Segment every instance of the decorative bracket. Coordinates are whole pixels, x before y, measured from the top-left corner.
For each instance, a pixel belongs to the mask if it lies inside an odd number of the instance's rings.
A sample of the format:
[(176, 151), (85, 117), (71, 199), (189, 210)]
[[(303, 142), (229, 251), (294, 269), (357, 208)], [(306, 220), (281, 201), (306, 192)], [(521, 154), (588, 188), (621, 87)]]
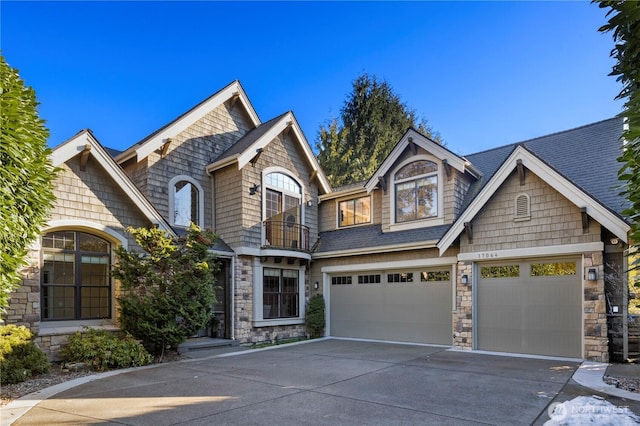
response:
[(309, 183), (313, 182), (313, 181), (318, 175), (318, 170), (316, 169), (314, 169), (310, 175), (309, 178)]
[(236, 104), (240, 97), (240, 96), (239, 92), (234, 92), (230, 100), (230, 109), (233, 110)]
[(448, 181), (450, 181), (452, 176), (451, 170), (451, 166), (448, 162), (447, 159), (443, 159), (442, 162), (442, 163), (444, 167), (445, 173)]
[(410, 146), (413, 153), (415, 156), (417, 153), (417, 149), (418, 149), (417, 145), (413, 142), (413, 138), (411, 137), (408, 138), (409, 146)]
[(169, 148), (171, 144), (172, 140), (171, 138), (167, 138), (161, 148), (161, 154), (160, 152), (161, 158), (165, 158), (167, 154)]
[(384, 176), (379, 176), (378, 179), (380, 187), (383, 189), (384, 193), (388, 192), (387, 191), (387, 189), (386, 180)]
[(471, 222), (464, 222), (464, 227), (468, 237), (469, 241), (469, 243), (473, 243), (473, 226)]
[(81, 152), (80, 159), (80, 168), (81, 172), (86, 170), (86, 166), (89, 156), (89, 154), (91, 150), (91, 145), (89, 144), (85, 144), (83, 151)]
[(588, 233), (589, 227), (589, 217), (587, 213), (587, 207), (581, 207), (580, 210), (581, 214), (582, 222), (583, 233)]
[(520, 184), (522, 187), (525, 183), (525, 169), (521, 159), (517, 159), (517, 160), (516, 164), (518, 173), (520, 180)]
[(256, 151), (256, 155), (250, 160), (249, 161), (254, 168), (255, 166), (255, 164), (258, 160), (260, 156), (263, 151), (263, 148), (257, 148)]

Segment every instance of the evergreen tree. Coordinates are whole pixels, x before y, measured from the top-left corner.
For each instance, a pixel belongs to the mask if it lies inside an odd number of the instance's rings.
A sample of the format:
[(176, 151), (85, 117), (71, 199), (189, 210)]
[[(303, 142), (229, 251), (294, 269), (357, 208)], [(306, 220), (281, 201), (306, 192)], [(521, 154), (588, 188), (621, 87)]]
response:
[[(608, 23), (600, 28), (601, 32), (613, 31), (613, 38), (615, 45), (610, 55), (617, 60), (610, 75), (616, 76), (623, 86), (616, 99), (625, 100), (624, 109), (621, 114), (626, 120), (628, 126), (624, 131), (622, 136), (625, 141), (623, 153), (619, 159), (622, 165), (619, 174), (619, 179), (625, 183), (623, 194), (630, 202), (630, 206), (624, 212), (631, 224), (631, 249), (637, 251), (640, 246), (640, 2), (634, 1), (597, 1), (600, 8), (610, 8), (606, 15), (610, 17)], [(640, 260), (636, 260), (636, 268), (640, 267)]]
[(25, 85), (17, 70), (8, 65), (4, 57), (0, 54), (0, 312), (4, 312), (9, 302), (9, 295), (21, 280), (20, 270), (27, 264), (26, 257), (29, 245), (36, 239), (54, 202), (53, 183), (56, 172), (49, 159), (50, 149), (46, 146), (49, 133), (37, 111), (38, 103), (33, 89)]
[(368, 179), (384, 160), (408, 128), (412, 127), (439, 143), (441, 139), (439, 135), (433, 132), (424, 119), (418, 121), (415, 112), (407, 107), (393, 91), (389, 83), (385, 81), (379, 82), (376, 77), (364, 73), (353, 82), (353, 89), (346, 100), (341, 110), (340, 119), (335, 118), (328, 123), (326, 127), (321, 127), (316, 144), (319, 153), (318, 159), (333, 186), (339, 186)]
[(149, 350), (160, 355), (164, 353), (165, 348), (173, 348), (208, 325), (213, 318), (213, 307), (216, 302), (214, 284), (219, 265), (213, 254), (209, 250), (217, 237), (210, 231), (204, 231), (192, 224), (185, 237), (175, 238), (168, 236), (161, 229), (129, 228), (142, 252), (135, 250), (128, 251), (122, 247), (117, 248), (118, 261), (113, 270), (113, 276), (121, 282), (122, 294), (118, 299), (121, 316), (120, 321), (123, 329), (144, 343)]

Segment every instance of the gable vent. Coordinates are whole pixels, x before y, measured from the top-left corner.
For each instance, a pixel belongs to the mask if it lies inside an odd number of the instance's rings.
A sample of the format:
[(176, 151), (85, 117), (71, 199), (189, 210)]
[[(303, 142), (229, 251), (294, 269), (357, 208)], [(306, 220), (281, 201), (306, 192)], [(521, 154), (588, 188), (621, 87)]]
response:
[(520, 220), (530, 220), (530, 198), (528, 194), (523, 194), (516, 195), (515, 204), (515, 218), (513, 219)]

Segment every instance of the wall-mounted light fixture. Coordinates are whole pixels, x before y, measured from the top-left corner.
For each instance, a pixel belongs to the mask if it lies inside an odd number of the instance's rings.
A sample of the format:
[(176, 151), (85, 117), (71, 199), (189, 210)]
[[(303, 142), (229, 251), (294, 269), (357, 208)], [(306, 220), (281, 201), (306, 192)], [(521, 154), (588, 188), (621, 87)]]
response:
[(311, 207), (313, 203), (311, 199), (307, 201), (307, 206), (310, 207)]
[(317, 290), (318, 290), (319, 286), (319, 282), (316, 281), (314, 284), (314, 289)]
[(462, 275), (461, 279), (461, 283), (465, 285), (469, 284), (468, 283), (468, 275)]
[(258, 190), (259, 190), (260, 186), (259, 184), (255, 184), (249, 188), (249, 194), (251, 195), (255, 195)]
[(591, 268), (588, 270), (587, 279), (590, 281), (596, 281), (597, 279), (597, 271), (595, 268)]

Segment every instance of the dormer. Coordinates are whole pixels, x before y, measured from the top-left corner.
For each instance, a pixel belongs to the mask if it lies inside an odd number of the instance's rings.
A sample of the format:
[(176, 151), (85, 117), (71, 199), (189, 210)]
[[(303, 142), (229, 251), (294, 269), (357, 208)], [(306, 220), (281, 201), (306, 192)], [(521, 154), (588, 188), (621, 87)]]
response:
[(382, 224), (384, 232), (430, 227), (452, 223), (461, 211), (463, 199), (471, 183), (481, 176), (467, 160), (454, 154), (444, 147), (421, 134), (414, 129), (409, 129), (396, 145), (386, 159), (365, 185), (367, 193), (382, 191)]

